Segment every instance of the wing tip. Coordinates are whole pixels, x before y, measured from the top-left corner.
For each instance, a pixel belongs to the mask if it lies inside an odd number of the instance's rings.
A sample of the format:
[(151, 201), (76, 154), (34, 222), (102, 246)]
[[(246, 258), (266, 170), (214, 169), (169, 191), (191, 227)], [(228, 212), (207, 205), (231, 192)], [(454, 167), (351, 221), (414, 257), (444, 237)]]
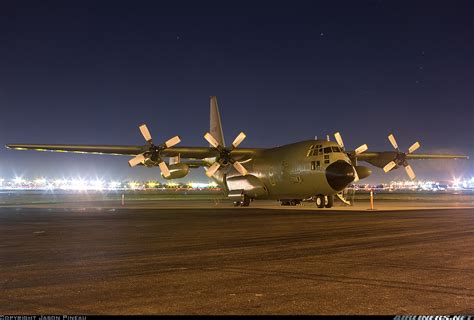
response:
[(12, 149), (12, 150), (17, 148), (17, 145), (13, 144), (5, 144), (4, 147), (8, 149)]

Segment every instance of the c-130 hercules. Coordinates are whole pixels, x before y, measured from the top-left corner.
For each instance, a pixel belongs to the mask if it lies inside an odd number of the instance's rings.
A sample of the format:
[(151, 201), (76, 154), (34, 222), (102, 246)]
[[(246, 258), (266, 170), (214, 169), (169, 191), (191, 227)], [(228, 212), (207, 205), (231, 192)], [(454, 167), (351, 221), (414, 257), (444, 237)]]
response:
[[(210, 143), (210, 147), (175, 147), (181, 140), (178, 135), (159, 145), (154, 144), (146, 124), (138, 127), (147, 143), (143, 146), (90, 145), (6, 144), (7, 149), (85, 153), (135, 156), (128, 162), (131, 167), (142, 165), (149, 167), (159, 167), (164, 178), (169, 179), (184, 178), (192, 167), (206, 167), (206, 174), (222, 187), (227, 196), (234, 199), (234, 205), (249, 206), (251, 200), (264, 199), (279, 200), (282, 205), (297, 205), (303, 200), (314, 200), (318, 208), (332, 207), (334, 196), (346, 188), (350, 184), (371, 175), (370, 168), (358, 165), (358, 161), (365, 161), (387, 172), (400, 166), (404, 167), (410, 179), (414, 179), (415, 175), (407, 159), (442, 159), (469, 158), (462, 155), (440, 154), (413, 154), (421, 146), (417, 141), (405, 152), (401, 152), (392, 133), (387, 137), (396, 151), (366, 152), (369, 147), (365, 144), (353, 150), (346, 150), (339, 132), (335, 133), (336, 142), (324, 140), (308, 140), (272, 148), (237, 148), (246, 137), (242, 131), (228, 148), (225, 144), (216, 96), (211, 96), (210, 101), (210, 131), (203, 136)], [(169, 158), (168, 164), (164, 161)]]

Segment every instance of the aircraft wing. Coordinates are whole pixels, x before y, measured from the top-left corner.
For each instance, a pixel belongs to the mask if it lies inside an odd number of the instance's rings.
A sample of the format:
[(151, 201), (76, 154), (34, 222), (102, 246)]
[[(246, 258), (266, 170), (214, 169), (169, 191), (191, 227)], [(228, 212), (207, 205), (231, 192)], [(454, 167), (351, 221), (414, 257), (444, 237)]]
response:
[[(87, 154), (97, 154), (120, 155), (134, 156), (142, 153), (148, 151), (148, 146), (133, 146), (111, 145), (71, 145), (49, 144), (7, 144), (6, 147), (10, 149), (21, 150), (47, 151), (54, 152), (65, 152)], [(215, 157), (219, 155), (219, 153), (216, 149), (207, 147), (174, 147), (170, 148), (166, 148), (160, 152), (163, 157), (170, 157), (179, 156), (185, 159), (202, 159)], [(236, 160), (242, 160), (250, 158), (259, 150), (257, 149), (248, 149), (240, 148), (232, 151), (232, 154)]]
[(70, 152), (74, 153), (97, 154), (126, 155), (136, 155), (142, 153), (145, 149), (141, 146), (125, 146), (103, 145), (71, 145), (49, 144), (7, 144), (6, 147), (10, 149), (21, 150), (47, 151), (54, 152)]
[[(394, 151), (386, 151), (384, 152), (366, 152), (356, 155), (357, 161), (364, 161), (369, 163), (377, 167), (383, 168), (386, 164), (393, 160), (397, 155), (398, 153)], [(419, 160), (426, 159), (469, 159), (469, 157), (464, 155), (448, 154), (423, 154), (419, 153), (415, 154), (411, 153), (412, 154), (406, 154), (406, 159), (421, 159)]]

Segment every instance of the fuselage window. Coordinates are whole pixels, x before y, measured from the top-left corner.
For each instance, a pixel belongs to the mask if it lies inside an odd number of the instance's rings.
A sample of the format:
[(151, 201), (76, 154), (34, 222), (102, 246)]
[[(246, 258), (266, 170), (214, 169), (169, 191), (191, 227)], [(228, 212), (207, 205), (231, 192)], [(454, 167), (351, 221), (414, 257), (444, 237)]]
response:
[(316, 169), (316, 165), (315, 161), (311, 161), (311, 170), (315, 170)]
[(324, 149), (324, 153), (331, 153), (332, 151), (331, 147), (325, 147)]
[(337, 147), (333, 146), (332, 148), (333, 152), (340, 152), (340, 149)]

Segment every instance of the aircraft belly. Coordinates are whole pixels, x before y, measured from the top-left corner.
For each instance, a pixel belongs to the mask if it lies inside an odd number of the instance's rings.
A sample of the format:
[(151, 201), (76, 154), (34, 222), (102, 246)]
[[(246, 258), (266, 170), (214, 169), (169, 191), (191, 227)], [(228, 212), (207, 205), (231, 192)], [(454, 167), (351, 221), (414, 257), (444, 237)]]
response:
[(268, 187), (268, 199), (305, 199), (319, 194), (323, 194), (327, 195), (336, 193), (328, 184), (324, 172), (317, 172), (319, 173), (301, 174), (294, 176), (294, 179), (286, 180), (288, 179), (279, 179), (275, 185)]

